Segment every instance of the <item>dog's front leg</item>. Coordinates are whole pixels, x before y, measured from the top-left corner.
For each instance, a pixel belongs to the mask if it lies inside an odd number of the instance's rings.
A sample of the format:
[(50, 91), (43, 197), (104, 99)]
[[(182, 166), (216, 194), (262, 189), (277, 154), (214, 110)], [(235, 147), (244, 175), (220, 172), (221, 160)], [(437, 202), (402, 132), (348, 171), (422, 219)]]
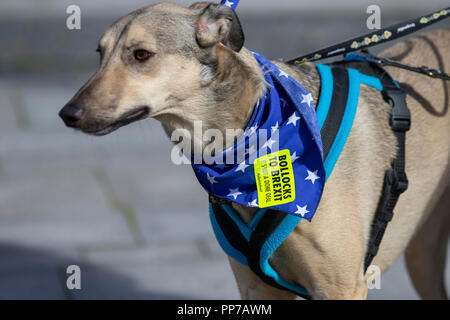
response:
[[(315, 223), (310, 223), (303, 220), (273, 254), (270, 259), (270, 263), (284, 279), (304, 286), (314, 299), (354, 299), (359, 300), (367, 298), (367, 288), (363, 273), (363, 261), (365, 250), (364, 234), (360, 219), (354, 219), (358, 216), (356, 211), (346, 216), (334, 213), (327, 205), (328, 201), (322, 201), (323, 212), (315, 218)], [(239, 291), (242, 299), (295, 299), (296, 295), (287, 291), (275, 288), (265, 283), (254, 273), (249, 268), (230, 258), (229, 261), (237, 282)], [(235, 204), (234, 206), (245, 223), (249, 223), (254, 212)], [(332, 206), (340, 211), (350, 213), (351, 209), (357, 207), (353, 204), (346, 204), (341, 200), (340, 202), (332, 202)], [(339, 209), (340, 205), (345, 207)]]
[(264, 300), (281, 299), (285, 300), (290, 299), (295, 299), (296, 295), (287, 291), (281, 290), (268, 285), (265, 283), (255, 274), (247, 267), (243, 265), (231, 258), (228, 258), (237, 283), (241, 298), (247, 300)]
[[(278, 289), (268, 285), (265, 283), (247, 267), (242, 265), (230, 257), (229, 261), (237, 283), (241, 299), (250, 300), (272, 300), (276, 299), (283, 300), (291, 300), (296, 299), (296, 295), (290, 292)], [(346, 288), (343, 286), (336, 287), (327, 285), (325, 282), (319, 285), (312, 298), (319, 299), (352, 300), (363, 300), (367, 299), (368, 288), (364, 283)]]
[(271, 257), (271, 264), (284, 279), (304, 286), (310, 294), (313, 299), (329, 299), (333, 300), (366, 299), (368, 291), (363, 273), (363, 262), (365, 251), (365, 243), (362, 228), (357, 219), (340, 218), (347, 221), (338, 224), (336, 217), (343, 215), (332, 216), (325, 218), (325, 214), (316, 217), (314, 224), (303, 220)]

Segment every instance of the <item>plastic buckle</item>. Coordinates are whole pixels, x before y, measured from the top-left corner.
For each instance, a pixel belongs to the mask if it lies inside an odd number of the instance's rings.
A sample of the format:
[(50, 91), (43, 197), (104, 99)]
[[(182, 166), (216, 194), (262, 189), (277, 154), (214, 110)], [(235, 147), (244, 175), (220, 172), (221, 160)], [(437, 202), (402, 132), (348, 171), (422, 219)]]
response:
[(387, 181), (390, 186), (397, 192), (402, 193), (406, 191), (408, 187), (408, 180), (406, 175), (407, 174), (403, 172), (401, 173), (391, 169), (387, 171)]
[(406, 95), (402, 89), (395, 87), (390, 88), (384, 88), (383, 93), (384, 98), (392, 107), (390, 124), (394, 131), (404, 132), (410, 130), (411, 121), (411, 117), (410, 112), (406, 104)]
[(397, 192), (402, 193), (406, 191), (408, 187), (408, 180), (406, 175), (407, 174), (403, 172), (401, 173), (397, 172), (396, 174), (397, 178), (394, 187), (395, 188)]

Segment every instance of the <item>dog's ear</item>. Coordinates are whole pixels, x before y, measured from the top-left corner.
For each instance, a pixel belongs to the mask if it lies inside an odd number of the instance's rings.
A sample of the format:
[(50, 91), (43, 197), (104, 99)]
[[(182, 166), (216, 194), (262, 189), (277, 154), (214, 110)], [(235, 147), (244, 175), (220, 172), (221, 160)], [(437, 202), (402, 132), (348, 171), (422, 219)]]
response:
[(198, 44), (202, 47), (206, 48), (211, 47), (219, 43), (221, 43), (235, 51), (239, 52), (243, 46), (244, 42), (244, 36), (240, 22), (235, 12), (229, 7), (217, 4), (201, 2), (194, 4), (189, 8), (200, 11), (196, 24), (196, 36)]

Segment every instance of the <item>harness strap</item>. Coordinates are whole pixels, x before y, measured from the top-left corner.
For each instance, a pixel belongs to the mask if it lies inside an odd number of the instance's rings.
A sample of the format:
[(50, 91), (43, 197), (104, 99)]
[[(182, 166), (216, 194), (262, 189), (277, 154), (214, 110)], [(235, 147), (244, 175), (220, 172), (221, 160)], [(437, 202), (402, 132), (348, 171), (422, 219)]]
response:
[(262, 218), (253, 232), (249, 243), (249, 247), (255, 250), (250, 250), (250, 253), (248, 257), (249, 265), (250, 269), (254, 271), (262, 280), (280, 289), (286, 289), (279, 285), (274, 279), (263, 272), (261, 265), (262, 248), (265, 242), (274, 231), (278, 228), (281, 223), (286, 217), (287, 213), (273, 210), (268, 210), (266, 214)]
[(280, 277), (270, 264), (269, 259), (272, 254), (282, 243), (298, 224), (301, 218), (284, 212), (268, 209), (261, 209), (256, 213), (251, 222), (247, 225), (242, 222), (231, 207), (230, 200), (219, 198), (211, 194), (209, 195), (210, 207), (210, 216), (215, 235), (220, 245), (225, 252), (240, 263), (248, 267), (266, 283), (279, 289), (290, 291), (299, 296), (305, 299), (312, 299), (302, 286), (289, 282)]
[(410, 113), (406, 103), (406, 96), (403, 90), (395, 86), (385, 84), (384, 88), (382, 92), (385, 99), (392, 107), (390, 125), (397, 139), (397, 153), (395, 158), (391, 164), (391, 168), (385, 172), (383, 191), (373, 223), (365, 259), (364, 269), (365, 273), (378, 252), (381, 241), (389, 222), (392, 220), (395, 206), (401, 194), (407, 190), (408, 183), (405, 168), (406, 131), (410, 130)]
[(333, 86), (333, 91), (330, 104), (331, 107), (327, 113), (326, 117), (320, 132), (321, 133), (323, 148), (323, 158), (326, 159), (339, 131), (346, 108), (346, 103), (348, 98), (349, 80), (348, 71), (341, 67), (331, 67)]
[(363, 84), (373, 87), (381, 91), (383, 86), (378, 78), (361, 73), (358, 69), (348, 68), (344, 65), (338, 63), (334, 63), (329, 65), (318, 64), (317, 68), (321, 78), (321, 82), (320, 97), (316, 112), (322, 140), (324, 153), (324, 160), (323, 162), (327, 180), (331, 174), (345, 145), (347, 139), (349, 135), (355, 118), (358, 104), (360, 85)]
[(380, 65), (384, 65), (391, 66), (404, 69), (406, 70), (423, 74), (433, 78), (437, 78), (445, 80), (450, 80), (450, 76), (444, 72), (440, 70), (426, 67), (427, 66), (416, 67), (418, 66), (412, 66), (408, 64), (403, 64), (395, 61), (389, 58), (370, 55), (367, 51), (363, 51), (358, 54), (363, 57), (368, 61)]
[(224, 209), (223, 205), (229, 205), (225, 200), (216, 197), (210, 194), (210, 201), (212, 208), (212, 213), (215, 219), (222, 230), (227, 230), (226, 238), (230, 245), (244, 255), (245, 259), (240, 259), (242, 264), (248, 264), (247, 259), (248, 254), (249, 256), (249, 248), (248, 239), (245, 238), (238, 225)]
[(408, 188), (408, 182), (405, 170), (406, 131), (410, 130), (411, 119), (410, 112), (406, 104), (406, 94), (385, 70), (380, 65), (382, 62), (375, 59), (367, 59), (371, 56), (367, 53), (354, 54), (350, 52), (343, 61), (333, 63), (348, 68), (355, 68), (364, 74), (378, 78), (382, 84), (381, 92), (385, 101), (392, 107), (390, 121), (390, 125), (397, 140), (397, 151), (396, 156), (391, 163), (391, 168), (385, 171), (382, 194), (372, 224), (371, 231), (364, 262), (364, 272), (366, 272), (377, 253), (387, 227), (389, 222), (392, 220), (395, 206), (400, 196)]

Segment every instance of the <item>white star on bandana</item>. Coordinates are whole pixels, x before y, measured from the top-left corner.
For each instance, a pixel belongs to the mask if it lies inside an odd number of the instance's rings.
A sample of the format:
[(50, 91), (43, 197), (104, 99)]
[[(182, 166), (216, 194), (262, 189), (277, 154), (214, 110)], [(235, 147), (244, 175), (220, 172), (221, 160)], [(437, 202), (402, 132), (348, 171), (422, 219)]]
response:
[(235, 2), (233, 2), (226, 0), (227, 1), (223, 4), (226, 6), (230, 7), (231, 8), (234, 3)]
[(286, 125), (291, 124), (293, 124), (295, 127), (297, 122), (300, 118), (299, 116), (298, 118), (295, 112), (289, 117), (289, 119)]
[(252, 202), (248, 202), (248, 206), (254, 207), (258, 207), (257, 200), (258, 199), (254, 199)]
[(280, 77), (284, 77), (288, 78), (290, 76), (288, 74), (280, 69), (279, 75)]
[(294, 152), (291, 156), (291, 161), (292, 163), (299, 158), (301, 158), (296, 155), (296, 152)]
[(299, 214), (300, 214), (303, 218), (305, 214), (309, 212), (307, 209), (307, 205), (306, 205), (302, 207), (299, 206), (299, 205), (295, 205), (297, 206), (297, 211), (294, 213)]
[(236, 171), (242, 171), (244, 173), (246, 168), (250, 166), (246, 164), (244, 160), (243, 162), (239, 164), (238, 169), (237, 167)]
[(271, 126), (271, 129), (272, 133), (279, 129), (279, 127), (278, 120), (275, 125), (276, 126)]
[(312, 172), (309, 170), (307, 170), (308, 176), (304, 179), (306, 180), (310, 180), (312, 183), (313, 184), (316, 182), (314, 181), (320, 178), (317, 174), (318, 170), (317, 170), (313, 172)]
[(236, 200), (238, 196), (242, 194), (243, 193), (239, 191), (239, 188), (235, 188), (237, 189), (229, 189), (230, 193), (226, 196), (231, 196)]
[(218, 183), (213, 176), (210, 176), (208, 172), (207, 174), (207, 178), (208, 180), (211, 184)]
[(301, 103), (305, 103), (309, 106), (307, 107), (311, 107), (311, 102), (313, 102), (313, 98), (311, 93), (309, 93), (305, 95), (303, 94), (302, 93), (303, 101), (302, 99)]

